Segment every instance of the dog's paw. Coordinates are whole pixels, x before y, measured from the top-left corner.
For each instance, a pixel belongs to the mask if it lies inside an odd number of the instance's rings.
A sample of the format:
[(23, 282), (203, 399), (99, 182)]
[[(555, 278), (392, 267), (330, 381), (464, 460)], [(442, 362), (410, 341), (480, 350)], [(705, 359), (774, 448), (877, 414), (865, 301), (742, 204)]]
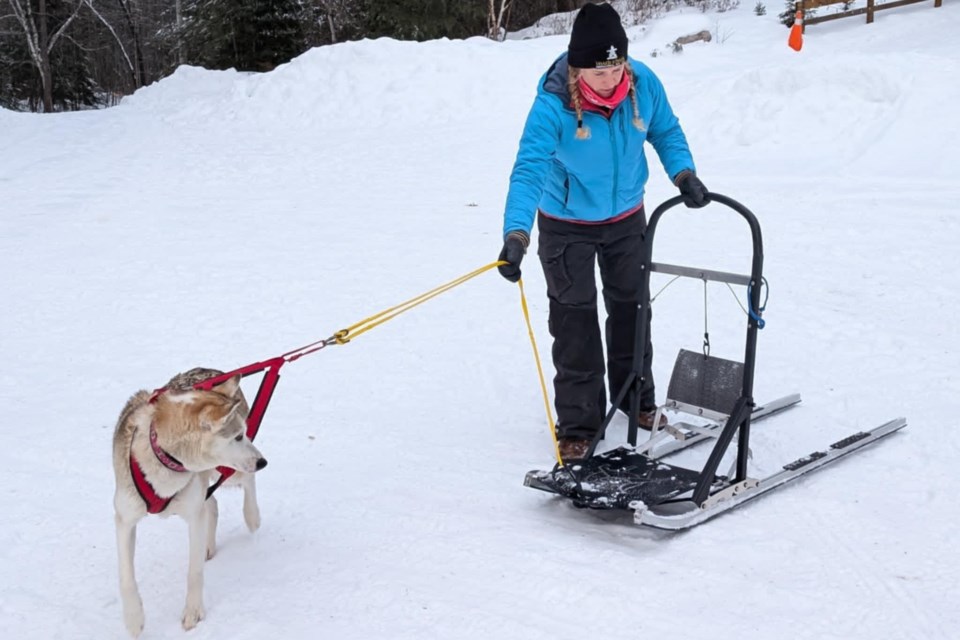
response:
[(139, 637), (143, 630), (145, 621), (142, 603), (138, 597), (135, 602), (124, 608), (124, 622), (127, 630), (132, 637)]
[(206, 560), (208, 561), (210, 560), (215, 556), (216, 550), (215, 546), (208, 546), (206, 549)]
[(258, 530), (261, 524), (261, 519), (259, 510), (257, 506), (249, 507), (244, 507), (244, 519), (248, 529), (250, 532), (254, 532)]
[(204, 618), (205, 612), (202, 604), (198, 605), (187, 605), (184, 610), (182, 618), (182, 626), (184, 630), (191, 630)]

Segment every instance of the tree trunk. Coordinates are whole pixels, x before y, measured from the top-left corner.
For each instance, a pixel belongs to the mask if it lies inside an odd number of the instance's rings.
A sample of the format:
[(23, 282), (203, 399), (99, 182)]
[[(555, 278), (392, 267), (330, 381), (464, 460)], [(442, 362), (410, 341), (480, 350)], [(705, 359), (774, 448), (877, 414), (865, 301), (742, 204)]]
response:
[(487, 34), (488, 38), (498, 41), (502, 40), (502, 36), (501, 31), (504, 27), (504, 22), (505, 14), (512, 3), (507, 0), (489, 0), (488, 13), (488, 25)]
[(177, 44), (177, 55), (178, 65), (182, 65), (185, 64), (185, 51), (183, 41), (183, 30), (181, 4), (181, 0), (176, 0), (175, 6), (176, 18)]
[(129, 2), (122, 0), (118, 0), (118, 4), (122, 10), (133, 40), (134, 58), (134, 69), (130, 69), (133, 73), (134, 89), (138, 89), (147, 82), (141, 41), (141, 37), (139, 21), (134, 19)]
[[(37, 0), (37, 13), (33, 9), (33, 0), (7, 0), (13, 11), (13, 15), (21, 25), (31, 59), (41, 78), (43, 111), (50, 114), (54, 109), (52, 92), (53, 76), (50, 56), (54, 47), (78, 15), (81, 8), (88, 3), (84, 0), (77, 0), (72, 13), (59, 27), (56, 32), (50, 36), (47, 9), (47, 0)], [(32, 96), (30, 100), (31, 109), (36, 108)]]
[(43, 93), (43, 98), (44, 112), (49, 113), (53, 112), (52, 84), (52, 71), (50, 62), (49, 39), (47, 21), (46, 0), (39, 0), (39, 40), (40, 62), (40, 71)]

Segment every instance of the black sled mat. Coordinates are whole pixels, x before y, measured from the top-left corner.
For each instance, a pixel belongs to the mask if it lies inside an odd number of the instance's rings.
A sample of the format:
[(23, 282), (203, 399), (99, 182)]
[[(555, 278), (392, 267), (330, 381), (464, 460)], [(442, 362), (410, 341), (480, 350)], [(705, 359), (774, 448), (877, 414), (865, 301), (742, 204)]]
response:
[[(550, 471), (531, 471), (526, 476), (524, 485), (570, 498), (575, 506), (598, 509), (628, 509), (633, 502), (640, 501), (647, 505), (656, 505), (694, 489), (701, 474), (697, 471), (671, 465), (652, 459), (643, 454), (622, 447)], [(724, 477), (717, 477), (714, 482), (724, 482)]]

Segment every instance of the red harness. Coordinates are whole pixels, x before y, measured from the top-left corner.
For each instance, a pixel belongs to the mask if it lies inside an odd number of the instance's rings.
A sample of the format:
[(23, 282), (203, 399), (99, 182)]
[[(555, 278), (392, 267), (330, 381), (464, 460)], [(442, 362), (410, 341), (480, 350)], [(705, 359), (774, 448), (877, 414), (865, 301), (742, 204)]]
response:
[[(242, 377), (267, 370), (261, 383), (247, 418), (246, 436), (253, 440), (257, 434), (264, 415), (279, 379), (279, 370), (286, 362), (290, 362), (332, 344), (341, 344), (347, 341), (346, 332), (339, 332), (329, 338), (315, 342), (268, 360), (251, 364), (204, 380), (194, 385), (195, 389), (208, 390), (238, 374)], [(131, 472), (135, 487), (147, 506), (148, 513), (154, 514), (162, 512), (176, 496), (161, 497), (147, 480), (141, 467), (131, 452), (130, 459)], [(150, 442), (154, 453), (161, 462), (171, 470), (185, 472), (183, 465), (160, 447), (157, 441), (154, 426), (151, 422)], [(207, 498), (213, 495), (220, 485), (235, 473), (235, 469), (227, 467), (216, 467), (221, 477), (207, 489)], [(167, 389), (161, 388), (155, 391), (148, 402), (153, 403)]]
[[(131, 450), (130, 457), (130, 466), (134, 484), (141, 497), (146, 503), (148, 513), (155, 514), (164, 511), (176, 495), (165, 497), (160, 496), (146, 478), (142, 468)], [(160, 462), (169, 469), (178, 472), (187, 472), (186, 468), (175, 458), (160, 447), (157, 441), (157, 435), (154, 423), (151, 421), (149, 436), (152, 451)], [(151, 400), (155, 400), (156, 394)]]

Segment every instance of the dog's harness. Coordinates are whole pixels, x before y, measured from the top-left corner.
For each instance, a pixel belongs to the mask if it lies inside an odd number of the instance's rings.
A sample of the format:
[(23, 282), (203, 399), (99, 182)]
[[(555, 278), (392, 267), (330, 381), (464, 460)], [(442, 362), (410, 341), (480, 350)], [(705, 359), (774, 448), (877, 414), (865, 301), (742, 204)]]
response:
[[(143, 470), (133, 453), (131, 448), (130, 459), (130, 467), (134, 485), (146, 504), (148, 513), (155, 514), (163, 512), (177, 494), (165, 498), (159, 495), (147, 479)], [(176, 458), (164, 450), (158, 443), (155, 424), (151, 421), (149, 433), (149, 439), (152, 451), (160, 462), (167, 468), (176, 472), (186, 472), (187, 470)], [(150, 400), (155, 401), (156, 394)]]
[[(335, 339), (331, 338), (269, 360), (248, 365), (235, 370), (214, 376), (195, 384), (194, 388), (200, 390), (208, 390), (238, 374), (242, 377), (267, 370), (259, 388), (247, 418), (246, 436), (252, 441), (255, 437), (279, 379), (279, 369), (287, 362), (295, 360), (306, 354), (324, 347)], [(131, 451), (130, 460), (131, 472), (135, 487), (147, 506), (148, 513), (155, 514), (163, 512), (176, 495), (165, 498), (159, 495), (146, 478), (142, 468)], [(159, 446), (154, 423), (150, 424), (150, 441), (152, 450), (160, 462), (169, 469), (179, 472), (188, 471), (179, 461)], [(227, 467), (217, 467), (220, 476), (216, 482), (207, 488), (207, 499), (237, 470)], [(167, 388), (161, 388), (154, 391), (148, 402), (153, 404)]]

